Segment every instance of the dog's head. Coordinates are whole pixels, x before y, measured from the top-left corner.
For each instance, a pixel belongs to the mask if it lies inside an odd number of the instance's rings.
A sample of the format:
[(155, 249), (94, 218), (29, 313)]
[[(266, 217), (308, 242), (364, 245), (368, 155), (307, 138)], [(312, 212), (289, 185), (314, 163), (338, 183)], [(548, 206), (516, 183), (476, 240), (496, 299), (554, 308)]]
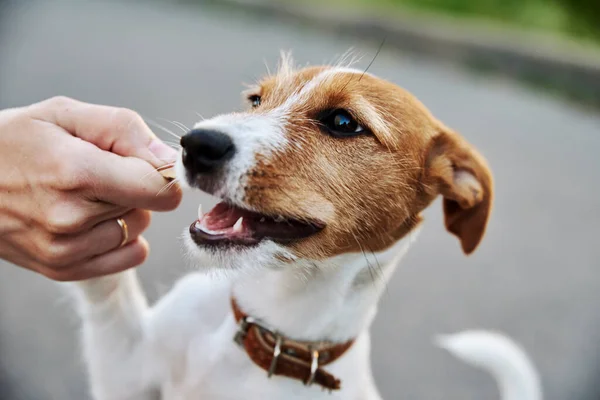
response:
[(472, 253), (484, 234), (492, 202), (492, 177), (484, 159), (460, 136), (435, 119), (419, 101), (398, 86), (360, 71), (337, 67), (312, 67), (296, 70), (285, 59), (276, 75), (267, 77), (256, 87), (246, 93), (249, 109), (245, 112), (222, 115), (199, 123), (181, 139), (182, 156), (177, 168), (180, 179), (191, 186), (218, 196), (223, 201), (190, 226), (190, 243), (218, 257), (222, 266), (236, 267), (248, 260), (265, 265), (281, 264), (298, 258), (318, 260), (349, 252), (374, 252), (386, 249), (413, 229), (420, 221), (420, 212), (439, 195), (443, 196), (446, 228), (458, 237), (465, 253)]

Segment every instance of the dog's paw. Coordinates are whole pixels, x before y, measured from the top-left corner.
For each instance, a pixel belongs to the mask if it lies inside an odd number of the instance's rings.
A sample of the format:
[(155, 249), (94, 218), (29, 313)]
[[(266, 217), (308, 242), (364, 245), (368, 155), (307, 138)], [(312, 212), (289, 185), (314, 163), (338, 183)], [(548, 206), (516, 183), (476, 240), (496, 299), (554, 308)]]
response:
[(117, 291), (122, 280), (126, 278), (124, 274), (128, 272), (123, 272), (115, 274), (76, 282), (67, 283), (71, 287), (77, 297), (86, 302), (94, 304), (101, 303), (111, 298)]

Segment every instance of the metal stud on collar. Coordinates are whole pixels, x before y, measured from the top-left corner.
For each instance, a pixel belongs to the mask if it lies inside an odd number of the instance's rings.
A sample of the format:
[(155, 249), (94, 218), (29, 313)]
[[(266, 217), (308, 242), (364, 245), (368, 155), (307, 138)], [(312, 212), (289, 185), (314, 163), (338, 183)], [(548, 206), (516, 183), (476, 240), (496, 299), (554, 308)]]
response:
[[(266, 375), (270, 378), (274, 375), (277, 367), (278, 361), (282, 351), (283, 337), (273, 329), (257, 319), (248, 316), (241, 319), (238, 325), (238, 329), (234, 337), (234, 341), (240, 346), (244, 347), (244, 341), (250, 327), (250, 325), (254, 325), (261, 330), (269, 333), (275, 337), (275, 345), (273, 351), (273, 356), (268, 370)], [(311, 386), (314, 382), (319, 366), (319, 362), (320, 354), (318, 350), (314, 349), (309, 349), (311, 354), (310, 374), (308, 378), (304, 383), (307, 386)], [(323, 354), (329, 356), (328, 352)]]
[(272, 333), (273, 332), (270, 327), (266, 327), (266, 325), (260, 322), (256, 319), (252, 317), (248, 316), (241, 319), (238, 324), (238, 329), (234, 337), (234, 341), (239, 345), (243, 347), (244, 341), (245, 338), (251, 325), (255, 325), (260, 328)]
[(247, 333), (248, 329), (248, 325), (247, 318), (242, 318), (239, 323), (237, 332), (236, 333), (234, 337), (234, 340), (238, 345), (243, 347), (245, 337)]
[(275, 347), (274, 346), (273, 356), (268, 372), (268, 377), (271, 378), (275, 371), (277, 366), (278, 359), (281, 353), (281, 348), (282, 342), (283, 340), (281, 335), (275, 335), (276, 340)]
[(319, 354), (318, 350), (312, 350), (311, 355), (312, 355), (311, 360), (310, 375), (306, 382), (305, 383), (306, 386), (309, 386), (313, 384), (319, 365)]

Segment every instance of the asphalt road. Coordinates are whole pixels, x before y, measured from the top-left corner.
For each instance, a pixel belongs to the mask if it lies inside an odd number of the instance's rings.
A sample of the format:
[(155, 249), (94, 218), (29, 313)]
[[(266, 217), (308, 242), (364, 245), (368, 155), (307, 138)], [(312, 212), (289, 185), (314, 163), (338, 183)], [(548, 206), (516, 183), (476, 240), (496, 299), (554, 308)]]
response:
[[(502, 330), (523, 344), (541, 371), (547, 400), (594, 400), (600, 397), (600, 163), (600, 116), (500, 79), (478, 76), (429, 60), (415, 58), (384, 49), (369, 70), (412, 90), (441, 120), (462, 133), (486, 155), (494, 171), (497, 187), (495, 207), (488, 234), (477, 254), (467, 258), (461, 254), (457, 241), (443, 230), (439, 202), (428, 211), (426, 228), (391, 282), (381, 302), (380, 312), (373, 328), (373, 363), (376, 379), (386, 399), (498, 399), (493, 381), (485, 374), (465, 366), (431, 345), (433, 335), (478, 327)], [(239, 108), (242, 82), (251, 82), (265, 71), (263, 60), (274, 66), (280, 49), (293, 49), (301, 63), (329, 62), (352, 46), (366, 55), (360, 66), (365, 67), (378, 45), (234, 13), (191, 6), (136, 2), (125, 4), (94, 2), (24, 2), (2, 10), (0, 25), (0, 108), (23, 105), (62, 93), (82, 100), (130, 107), (153, 119), (166, 118), (192, 125), (199, 112), (206, 116)], [(0, 400), (87, 399), (85, 378), (77, 350), (77, 320), (58, 285), (7, 264), (0, 265)], [(152, 256), (139, 270), (153, 300), (187, 269), (180, 254), (179, 232), (193, 220), (200, 197), (187, 197), (178, 211), (156, 216), (147, 236), (152, 246)]]

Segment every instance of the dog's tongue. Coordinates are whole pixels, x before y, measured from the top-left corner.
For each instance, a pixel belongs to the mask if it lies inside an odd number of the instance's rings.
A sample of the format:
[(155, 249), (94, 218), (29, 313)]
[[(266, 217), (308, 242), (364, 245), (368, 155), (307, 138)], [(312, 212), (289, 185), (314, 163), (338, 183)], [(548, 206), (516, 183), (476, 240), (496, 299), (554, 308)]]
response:
[(325, 226), (286, 219), (282, 217), (275, 218), (244, 209), (222, 202), (204, 215), (200, 207), (198, 211), (198, 220), (189, 228), (193, 239), (199, 244), (217, 244), (230, 243), (246, 245), (256, 244), (266, 237), (281, 242), (304, 238), (321, 230)]
[(198, 218), (199, 216), (198, 222), (204, 227), (211, 231), (220, 231), (233, 227), (240, 218), (244, 217), (248, 218), (252, 213), (248, 211), (232, 206), (224, 202), (218, 204), (211, 210), (207, 213), (203, 215), (201, 210), (199, 207)]

